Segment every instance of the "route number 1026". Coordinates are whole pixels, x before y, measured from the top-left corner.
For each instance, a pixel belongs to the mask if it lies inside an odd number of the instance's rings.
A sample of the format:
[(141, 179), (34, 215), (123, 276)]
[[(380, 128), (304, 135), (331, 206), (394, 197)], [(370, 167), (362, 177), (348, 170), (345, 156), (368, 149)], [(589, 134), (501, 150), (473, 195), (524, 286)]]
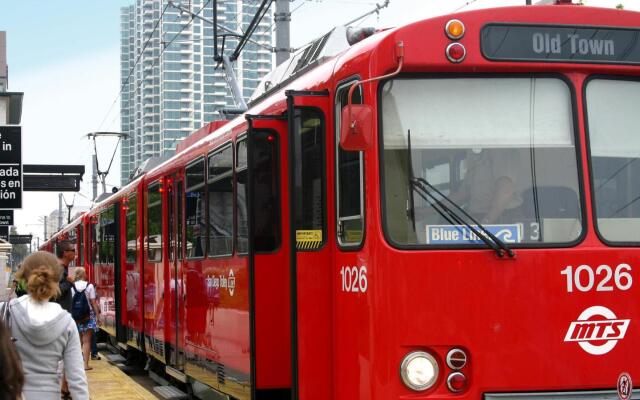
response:
[(367, 272), (367, 266), (356, 267), (358, 266), (343, 266), (340, 271), (341, 279), (341, 290), (344, 292), (358, 293), (359, 292), (365, 293), (368, 287)]
[[(594, 270), (590, 265), (581, 265), (574, 269), (571, 264), (559, 273), (566, 275), (568, 292), (573, 292), (575, 287), (578, 291), (585, 292), (592, 290), (597, 282), (596, 291), (612, 291), (616, 288), (623, 291), (630, 289), (633, 283), (633, 279), (631, 274), (632, 268), (629, 264), (618, 264), (614, 271), (609, 265), (600, 265)], [(611, 282), (613, 277), (613, 283)]]

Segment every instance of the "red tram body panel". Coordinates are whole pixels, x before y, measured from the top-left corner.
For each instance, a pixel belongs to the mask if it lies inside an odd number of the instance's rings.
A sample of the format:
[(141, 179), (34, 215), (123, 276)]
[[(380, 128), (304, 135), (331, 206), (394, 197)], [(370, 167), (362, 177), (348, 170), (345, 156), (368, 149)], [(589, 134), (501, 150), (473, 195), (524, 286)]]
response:
[[(304, 64), (306, 51), (293, 57), (300, 69), (258, 100), (242, 117), (206, 126), (166, 162), (139, 177), (75, 221), (41, 247), (50, 251), (57, 240), (76, 240), (80, 252), (76, 264), (88, 267), (103, 306), (102, 328), (123, 345), (145, 352), (173, 375), (200, 382), (232, 398), (367, 399), (468, 399), (617, 398), (626, 394), (625, 377), (640, 377), (639, 357), (638, 246), (640, 242), (640, 186), (634, 177), (640, 142), (631, 133), (640, 121), (631, 105), (640, 100), (640, 13), (578, 6), (525, 6), (461, 12), (378, 32), (342, 52)], [(363, 103), (372, 115), (355, 117), (350, 127), (372, 126), (361, 135), (361, 147), (349, 152), (339, 133), (344, 110)]]

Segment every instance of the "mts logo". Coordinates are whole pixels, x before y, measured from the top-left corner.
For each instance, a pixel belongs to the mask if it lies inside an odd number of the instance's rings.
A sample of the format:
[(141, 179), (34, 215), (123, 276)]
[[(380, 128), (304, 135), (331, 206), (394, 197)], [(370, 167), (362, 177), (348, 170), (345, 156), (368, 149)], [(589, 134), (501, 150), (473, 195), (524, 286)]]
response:
[[(577, 342), (587, 352), (594, 355), (600, 355), (605, 354), (612, 350), (619, 340), (623, 340), (630, 323), (630, 319), (618, 319), (612, 311), (605, 307), (601, 306), (592, 306), (581, 313), (577, 321), (571, 322), (564, 339), (565, 342)], [(591, 319), (594, 317), (599, 317), (596, 319)]]

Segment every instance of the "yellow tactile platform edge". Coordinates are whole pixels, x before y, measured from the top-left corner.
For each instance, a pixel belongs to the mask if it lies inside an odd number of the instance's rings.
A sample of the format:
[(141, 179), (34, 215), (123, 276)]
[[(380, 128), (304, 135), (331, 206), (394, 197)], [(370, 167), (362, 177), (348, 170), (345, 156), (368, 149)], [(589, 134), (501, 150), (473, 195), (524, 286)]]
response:
[(110, 364), (102, 354), (102, 360), (91, 360), (90, 365), (93, 369), (86, 372), (89, 384), (90, 400), (120, 400), (124, 399), (131, 400), (156, 400), (158, 398), (115, 366)]

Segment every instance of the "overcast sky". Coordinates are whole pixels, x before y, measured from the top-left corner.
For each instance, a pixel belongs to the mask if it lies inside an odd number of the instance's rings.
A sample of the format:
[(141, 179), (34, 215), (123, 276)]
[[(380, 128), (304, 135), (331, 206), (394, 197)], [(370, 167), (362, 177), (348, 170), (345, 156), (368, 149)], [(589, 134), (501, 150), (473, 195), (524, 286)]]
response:
[[(0, 30), (7, 31), (7, 58), (9, 66), (9, 90), (24, 92), (22, 123), (23, 164), (85, 164), (85, 172), (81, 193), (75, 195), (75, 203), (88, 206), (91, 195), (91, 166), (92, 144), (84, 135), (93, 131), (119, 131), (119, 14), (121, 6), (132, 4), (134, 0), (67, 0), (63, 1), (21, 0), (5, 4), (0, 15)], [(369, 0), (295, 0), (290, 4), (292, 12), (291, 32), (292, 46), (297, 47), (374, 8), (377, 2)], [(388, 7), (360, 22), (361, 26), (389, 27), (458, 10), (468, 10), (487, 7), (525, 4), (523, 0), (391, 0)], [(43, 236), (42, 224), (38, 222), (43, 215), (47, 215), (57, 208), (58, 193), (24, 192), (23, 197), (23, 210), (16, 210), (16, 223), (20, 232)], [(627, 9), (640, 10), (640, 0), (584, 0), (587, 5), (610, 7), (622, 2)], [(114, 148), (115, 141), (102, 141), (97, 144), (101, 169), (105, 169)], [(119, 185), (119, 151), (107, 180), (108, 188)], [(69, 203), (74, 197), (73, 193), (64, 193)]]

